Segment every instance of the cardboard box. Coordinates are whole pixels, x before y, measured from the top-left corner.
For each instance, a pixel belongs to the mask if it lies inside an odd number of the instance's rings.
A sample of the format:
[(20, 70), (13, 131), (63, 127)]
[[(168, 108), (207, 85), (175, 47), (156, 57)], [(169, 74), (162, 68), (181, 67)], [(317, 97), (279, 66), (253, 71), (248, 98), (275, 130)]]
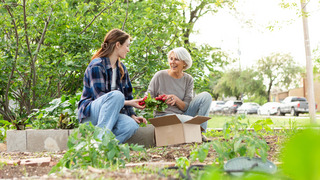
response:
[(197, 142), (202, 143), (201, 133), (201, 129), (200, 124), (212, 118), (209, 117), (199, 116), (194, 117), (185, 115), (166, 115), (168, 116), (163, 116), (155, 118), (149, 119), (150, 123), (155, 127), (155, 137), (157, 146), (164, 146), (184, 143), (188, 143)]

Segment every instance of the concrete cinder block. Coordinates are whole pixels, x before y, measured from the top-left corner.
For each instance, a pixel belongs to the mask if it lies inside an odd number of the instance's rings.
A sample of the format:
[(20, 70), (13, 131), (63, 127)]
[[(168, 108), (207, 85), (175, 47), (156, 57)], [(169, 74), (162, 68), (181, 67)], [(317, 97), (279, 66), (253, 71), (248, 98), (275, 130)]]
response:
[(69, 128), (68, 133), (69, 136), (73, 133), (74, 129), (70, 129)]
[(22, 152), (26, 151), (26, 146), (27, 142), (26, 141), (27, 137), (26, 135), (26, 131), (22, 130), (8, 130), (7, 133), (6, 142), (7, 140), (7, 152)]
[[(74, 130), (65, 130), (61, 129), (55, 130), (56, 129), (38, 130), (29, 129), (27, 130), (11, 130), (7, 131), (7, 152), (31, 152), (54, 151), (58, 151), (67, 150), (67, 144), (68, 138)], [(154, 125), (149, 124), (145, 127), (140, 127), (136, 132), (130, 139), (126, 141), (126, 143), (143, 145), (148, 148), (149, 147), (155, 147), (154, 129)]]
[(47, 130), (27, 130), (26, 135), (27, 133), (27, 151), (31, 152), (44, 151), (58, 151), (67, 150), (67, 144), (69, 133), (69, 131), (60, 129), (58, 130), (49, 129)]
[(147, 148), (150, 147), (154, 147), (156, 145), (155, 141), (154, 130), (154, 126), (151, 124), (147, 124), (146, 127), (139, 127), (138, 129), (132, 137), (128, 139), (125, 143), (132, 144), (145, 145), (143, 146)]

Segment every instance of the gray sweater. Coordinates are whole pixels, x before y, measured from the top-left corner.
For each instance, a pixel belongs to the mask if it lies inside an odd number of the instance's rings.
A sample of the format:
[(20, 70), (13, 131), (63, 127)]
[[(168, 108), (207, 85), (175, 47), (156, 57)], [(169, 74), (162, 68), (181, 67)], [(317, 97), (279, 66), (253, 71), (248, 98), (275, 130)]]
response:
[(180, 110), (175, 104), (174, 106), (168, 105), (168, 108), (163, 112), (156, 112), (155, 114), (156, 116), (160, 116), (168, 114), (183, 114), (187, 109), (191, 100), (192, 100), (193, 91), (194, 83), (192, 76), (186, 73), (184, 73), (183, 77), (179, 79), (176, 79), (172, 77), (168, 74), (168, 70), (161, 70), (156, 73), (152, 79), (150, 83), (147, 91), (146, 94), (150, 93), (151, 97), (156, 97), (159, 95), (165, 94), (168, 95), (173, 94), (175, 95), (185, 103), (185, 110)]

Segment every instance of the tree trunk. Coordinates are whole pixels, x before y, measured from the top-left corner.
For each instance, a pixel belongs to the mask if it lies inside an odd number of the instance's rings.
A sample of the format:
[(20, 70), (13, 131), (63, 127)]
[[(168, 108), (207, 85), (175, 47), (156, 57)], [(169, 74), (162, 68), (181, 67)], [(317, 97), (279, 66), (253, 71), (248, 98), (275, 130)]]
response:
[(270, 101), (270, 94), (273, 83), (273, 81), (271, 78), (270, 80), (267, 92), (268, 99), (267, 97), (269, 103)]
[[(309, 111), (310, 121), (312, 124), (316, 124), (316, 117), (315, 106), (316, 102), (315, 101), (313, 79), (313, 64), (311, 56), (310, 44), (309, 37), (308, 22), (307, 15), (302, 14), (303, 21), (304, 39), (305, 44), (306, 62), (307, 81), (308, 87), (307, 91), (308, 91)], [(302, 0), (301, 3), (302, 12), (307, 12), (306, 7), (307, 4), (306, 4), (305, 0)]]

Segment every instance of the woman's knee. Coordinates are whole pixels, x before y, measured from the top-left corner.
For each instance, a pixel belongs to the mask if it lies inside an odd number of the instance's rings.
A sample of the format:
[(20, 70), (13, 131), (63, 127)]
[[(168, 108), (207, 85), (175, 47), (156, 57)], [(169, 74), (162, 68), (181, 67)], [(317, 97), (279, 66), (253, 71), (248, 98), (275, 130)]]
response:
[(134, 120), (132, 121), (130, 121), (130, 126), (131, 128), (130, 129), (135, 132), (139, 127), (139, 124)]
[(103, 104), (104, 103), (111, 100), (117, 102), (123, 102), (124, 104), (125, 99), (124, 94), (122, 92), (115, 90), (116, 91), (112, 91), (102, 96), (103, 100)]
[(111, 97), (116, 100), (119, 101), (124, 101), (125, 99), (124, 94), (121, 92), (116, 90), (114, 91), (109, 92), (111, 93)]
[(212, 97), (210, 93), (206, 92), (202, 92), (198, 95), (201, 97), (206, 100), (211, 102), (212, 101)]

